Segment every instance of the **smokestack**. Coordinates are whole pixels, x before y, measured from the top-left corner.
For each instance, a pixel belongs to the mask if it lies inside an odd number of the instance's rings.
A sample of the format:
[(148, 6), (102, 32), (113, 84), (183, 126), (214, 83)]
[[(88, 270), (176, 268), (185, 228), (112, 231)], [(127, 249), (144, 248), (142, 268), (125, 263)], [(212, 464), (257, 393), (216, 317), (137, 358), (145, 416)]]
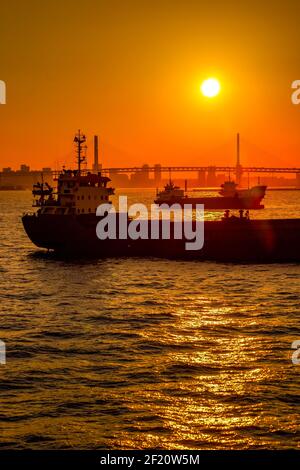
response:
[(94, 161), (93, 170), (95, 171), (99, 171), (98, 153), (98, 137), (96, 134), (94, 137)]
[(241, 183), (243, 170), (240, 162), (240, 136), (238, 132), (237, 135), (237, 152), (236, 171), (236, 181), (239, 186)]

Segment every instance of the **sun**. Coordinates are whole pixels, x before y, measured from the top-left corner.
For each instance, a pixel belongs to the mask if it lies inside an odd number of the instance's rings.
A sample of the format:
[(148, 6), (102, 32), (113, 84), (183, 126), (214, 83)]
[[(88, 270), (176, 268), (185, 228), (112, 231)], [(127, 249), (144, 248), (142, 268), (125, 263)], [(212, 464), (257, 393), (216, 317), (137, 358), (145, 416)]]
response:
[(200, 89), (203, 95), (210, 98), (213, 97), (214, 97), (219, 94), (220, 90), (220, 84), (218, 80), (214, 78), (209, 78), (202, 82)]

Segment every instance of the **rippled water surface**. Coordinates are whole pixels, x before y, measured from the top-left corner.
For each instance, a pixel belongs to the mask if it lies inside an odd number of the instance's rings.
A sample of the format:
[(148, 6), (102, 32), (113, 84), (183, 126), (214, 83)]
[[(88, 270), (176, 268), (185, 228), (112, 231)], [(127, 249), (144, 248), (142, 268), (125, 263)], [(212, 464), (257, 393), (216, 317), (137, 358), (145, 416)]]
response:
[[(120, 259), (63, 261), (42, 253), (31, 244), (22, 229), (20, 214), (30, 208), (31, 192), (0, 192), (0, 230), (1, 236), (0, 259), (0, 339), (6, 342), (8, 363), (0, 366), (0, 441), (2, 448), (53, 449), (78, 448), (160, 448), (197, 449), (299, 448), (300, 367), (291, 363), (291, 343), (300, 338), (300, 265), (239, 265), (147, 259)], [(268, 209), (256, 214), (257, 217), (299, 217), (300, 192), (269, 193), (266, 202)], [(142, 198), (151, 202), (153, 193), (147, 191)], [(131, 191), (131, 200), (137, 200), (137, 194)]]

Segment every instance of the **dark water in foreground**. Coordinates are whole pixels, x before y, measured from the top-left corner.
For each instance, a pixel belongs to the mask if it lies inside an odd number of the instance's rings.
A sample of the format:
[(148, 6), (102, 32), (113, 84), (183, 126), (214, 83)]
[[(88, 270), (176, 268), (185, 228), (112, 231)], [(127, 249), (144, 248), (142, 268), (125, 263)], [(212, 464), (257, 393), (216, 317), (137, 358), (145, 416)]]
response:
[[(299, 410), (300, 404), (300, 367), (291, 363), (291, 342), (300, 338), (300, 265), (238, 265), (146, 259), (122, 259), (68, 262), (41, 255), (24, 235), (19, 216), (30, 207), (30, 192), (0, 192), (0, 310), (0, 339), (7, 343), (7, 365), (0, 365), (0, 442), (2, 448), (53, 449), (78, 448), (153, 448), (196, 449), (297, 448), (300, 442)], [(274, 193), (268, 196), (268, 211), (258, 216), (299, 216), (300, 193)]]

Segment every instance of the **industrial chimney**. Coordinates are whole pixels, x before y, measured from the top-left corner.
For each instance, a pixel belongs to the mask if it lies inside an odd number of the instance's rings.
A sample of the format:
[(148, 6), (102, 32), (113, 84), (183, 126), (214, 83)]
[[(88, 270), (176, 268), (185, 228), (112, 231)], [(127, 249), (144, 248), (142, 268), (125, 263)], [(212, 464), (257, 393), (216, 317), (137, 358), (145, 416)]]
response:
[(96, 134), (94, 137), (94, 159), (93, 170), (97, 172), (101, 170), (101, 164), (99, 167), (98, 156), (98, 137)]

